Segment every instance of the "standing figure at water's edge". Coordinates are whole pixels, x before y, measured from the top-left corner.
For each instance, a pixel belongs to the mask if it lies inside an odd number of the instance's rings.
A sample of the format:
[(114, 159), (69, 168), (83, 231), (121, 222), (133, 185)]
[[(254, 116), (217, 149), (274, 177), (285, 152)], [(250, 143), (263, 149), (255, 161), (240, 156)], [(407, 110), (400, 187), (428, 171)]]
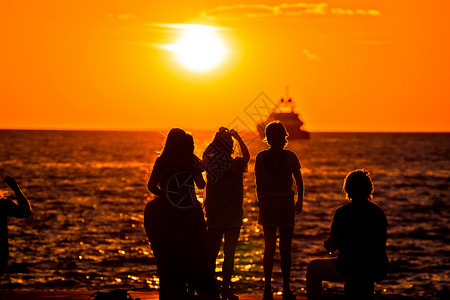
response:
[[(296, 154), (289, 150), (285, 150), (288, 135), (284, 126), (281, 122), (272, 122), (266, 126), (265, 133), (269, 149), (259, 152), (256, 157), (255, 162), (255, 172), (257, 196), (260, 208), (259, 215), (259, 223), (263, 226), (265, 245), (263, 262), (265, 283), (264, 292), (264, 300), (269, 300), (273, 299), (271, 288), (271, 282), (274, 259), (276, 249), (277, 229), (279, 229), (280, 239), (279, 246), (281, 258), (281, 267), (283, 279), (283, 300), (292, 299), (297, 299), (290, 289), (291, 248), (293, 233), (295, 222), (295, 215), (301, 213), (303, 205), (303, 182), (300, 163)], [(293, 184), (293, 178), (295, 179), (297, 188), (297, 202), (294, 201), (295, 193), (292, 188)]]
[(144, 216), (144, 226), (156, 260), (158, 274), (160, 278), (160, 299), (164, 300), (181, 299), (190, 299), (196, 293), (198, 299), (213, 300), (218, 299), (218, 291), (213, 274), (209, 267), (207, 258), (208, 248), (208, 240), (206, 226), (201, 205), (195, 195), (195, 185), (200, 188), (205, 188), (205, 182), (202, 176), (202, 169), (198, 158), (193, 154), (194, 146), (192, 137), (181, 129), (175, 128), (168, 133), (163, 152), (156, 160), (148, 185), (149, 191), (158, 196), (146, 205)]
[[(231, 292), (230, 288), (232, 272), (233, 272), (235, 251), (237, 244), (242, 223), (243, 211), (243, 173), (247, 171), (247, 165), (250, 158), (250, 154), (244, 142), (236, 131), (221, 127), (215, 135), (214, 139), (203, 154), (203, 160), (206, 165), (207, 175), (207, 179), (205, 205), (207, 220), (209, 240), (209, 254), (210, 266), (215, 272), (216, 260), (222, 241), (224, 237), (224, 260), (222, 270), (223, 276), (222, 289), (221, 293), (222, 299), (230, 299), (235, 300), (239, 298)], [(233, 137), (238, 142), (243, 156), (233, 158)]]
[(371, 201), (374, 188), (369, 173), (363, 169), (350, 172), (345, 179), (343, 189), (350, 202), (337, 209), (334, 215), (329, 238), (324, 243), (326, 250), (331, 253), (338, 251), (337, 259), (317, 259), (310, 262), (307, 272), (307, 300), (321, 299), (323, 281), (345, 282), (344, 293), (347, 299), (363, 300), (373, 298), (373, 282), (381, 280), (386, 276), (389, 262), (386, 253), (387, 219), (382, 209)]
[(2, 276), (6, 270), (7, 262), (9, 255), (8, 232), (7, 218), (10, 216), (17, 218), (26, 218), (32, 215), (30, 204), (28, 200), (20, 188), (17, 184), (14, 178), (8, 176), (3, 180), (13, 191), (17, 200), (17, 203), (10, 199), (6, 198), (0, 198), (0, 276)]

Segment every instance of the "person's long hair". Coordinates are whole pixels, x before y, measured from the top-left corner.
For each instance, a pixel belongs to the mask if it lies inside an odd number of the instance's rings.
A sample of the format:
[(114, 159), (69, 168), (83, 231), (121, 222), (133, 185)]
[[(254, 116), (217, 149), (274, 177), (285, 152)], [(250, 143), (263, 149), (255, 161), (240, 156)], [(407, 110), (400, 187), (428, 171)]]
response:
[(183, 129), (179, 128), (172, 128), (168, 133), (164, 147), (160, 157), (165, 163), (172, 165), (178, 165), (181, 167), (188, 167), (192, 160), (193, 149), (191, 144), (193, 143), (192, 136), (190, 139), (187, 134)]

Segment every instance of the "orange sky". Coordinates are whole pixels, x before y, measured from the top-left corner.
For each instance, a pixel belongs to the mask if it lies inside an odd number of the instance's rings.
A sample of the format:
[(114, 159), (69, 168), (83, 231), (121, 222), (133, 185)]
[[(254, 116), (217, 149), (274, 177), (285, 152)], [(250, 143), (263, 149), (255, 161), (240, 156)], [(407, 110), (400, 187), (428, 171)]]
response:
[[(237, 116), (253, 129), (253, 122), (245, 117), (245, 109), (263, 91), (274, 101), (284, 95), (287, 84), (309, 131), (450, 131), (450, 1), (334, 0), (324, 2), (306, 1), (147, 1), (96, 0), (20, 1), (2, 2), (0, 9), (1, 42), (0, 53), (0, 91), (2, 115), (0, 121), (0, 128), (73, 129), (146, 129), (180, 127), (189, 129), (212, 128), (230, 124)], [(157, 45), (173, 42), (176, 33), (161, 25), (174, 23), (208, 24), (222, 28), (221, 34), (228, 44), (230, 52), (224, 65), (212, 71), (200, 74), (185, 70), (175, 62), (173, 56)]]

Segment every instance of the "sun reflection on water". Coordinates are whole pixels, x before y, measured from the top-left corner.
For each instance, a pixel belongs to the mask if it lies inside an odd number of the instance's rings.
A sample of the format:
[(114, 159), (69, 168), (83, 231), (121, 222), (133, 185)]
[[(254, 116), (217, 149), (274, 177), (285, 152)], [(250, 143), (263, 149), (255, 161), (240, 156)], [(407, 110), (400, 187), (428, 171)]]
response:
[[(21, 181), (36, 213), (27, 220), (9, 220), (10, 247), (11, 253), (7, 275), (1, 279), (0, 288), (13, 286), (18, 289), (109, 289), (120, 287), (145, 290), (159, 288), (155, 261), (143, 228), (143, 208), (152, 197), (147, 190), (146, 183), (163, 137), (158, 133), (141, 132), (131, 133), (98, 133), (32, 132), (16, 143), (21, 151), (0, 162), (6, 173), (22, 168)], [(323, 134), (315, 134), (310, 141), (288, 144), (300, 156), (306, 189), (303, 213), (297, 219), (292, 248), (292, 286), (300, 294), (304, 293), (306, 268), (311, 259), (329, 257), (322, 245), (328, 234), (333, 211), (345, 201), (341, 192), (343, 178), (350, 169), (363, 166), (371, 170), (376, 185), (374, 201), (382, 206), (388, 216), (389, 224), (388, 252), (391, 260), (391, 273), (378, 289), (377, 293), (422, 296), (432, 300), (432, 293), (444, 293), (449, 280), (445, 266), (449, 247), (445, 240), (448, 230), (445, 220), (449, 220), (448, 195), (448, 135), (374, 134)], [(244, 220), (237, 248), (234, 279), (236, 288), (240, 293), (261, 293), (264, 285), (262, 264), (264, 244), (262, 228), (257, 223), (258, 207), (255, 191), (253, 169), (254, 155), (265, 146), (257, 141), (250, 145), (252, 159), (245, 177)], [(279, 253), (275, 258), (273, 291), (282, 291)], [(197, 145), (204, 145), (212, 135), (197, 139), (198, 134), (194, 133)], [(221, 251), (217, 263), (219, 273), (224, 259)], [(46, 141), (56, 143), (57, 147), (42, 147)], [(198, 147), (197, 154), (201, 155), (202, 148)]]

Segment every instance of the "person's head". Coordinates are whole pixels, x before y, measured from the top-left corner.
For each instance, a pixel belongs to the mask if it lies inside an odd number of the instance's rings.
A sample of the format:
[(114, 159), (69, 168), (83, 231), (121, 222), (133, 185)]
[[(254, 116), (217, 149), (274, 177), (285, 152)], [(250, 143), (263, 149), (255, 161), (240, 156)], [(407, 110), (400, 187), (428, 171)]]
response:
[(268, 124), (265, 129), (265, 141), (269, 144), (271, 148), (279, 148), (283, 149), (287, 143), (287, 140), (288, 134), (284, 126), (281, 122), (277, 121), (275, 121)]
[(214, 148), (227, 155), (231, 155), (234, 151), (233, 146), (233, 140), (229, 130), (228, 129), (224, 127), (220, 127), (218, 132), (216, 133), (214, 138), (212, 142)]
[(186, 152), (187, 146), (186, 148), (187, 142), (187, 135), (185, 131), (183, 129), (179, 128), (172, 128), (169, 132), (167, 136), (163, 151), (162, 152), (161, 156), (164, 157), (172, 157), (181, 155), (184, 156), (184, 152)]
[(343, 190), (346, 194), (348, 199), (355, 201), (365, 201), (363, 200), (369, 201), (372, 199), (372, 195), (374, 190), (373, 182), (368, 171), (364, 169), (358, 169), (351, 172), (345, 178), (343, 186)]

